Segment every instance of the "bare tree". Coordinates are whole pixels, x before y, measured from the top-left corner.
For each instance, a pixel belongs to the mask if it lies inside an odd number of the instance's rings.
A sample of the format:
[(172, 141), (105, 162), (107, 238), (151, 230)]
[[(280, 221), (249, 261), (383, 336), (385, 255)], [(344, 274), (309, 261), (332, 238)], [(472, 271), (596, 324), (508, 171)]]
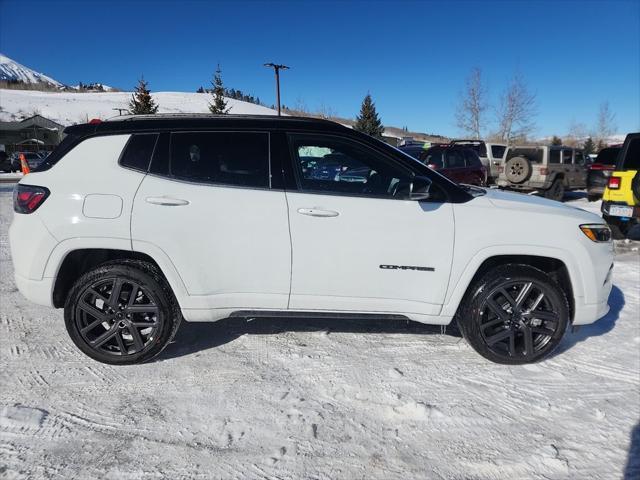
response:
[(566, 135), (563, 140), (564, 144), (571, 147), (577, 148), (581, 148), (588, 135), (586, 125), (582, 123), (576, 122), (574, 118), (569, 125), (568, 131)]
[(599, 149), (600, 149), (607, 145), (610, 138), (615, 132), (617, 126), (615, 123), (615, 114), (610, 110), (609, 103), (605, 101), (606, 102), (601, 103), (599, 108), (597, 120), (596, 129), (593, 136), (594, 136)]
[(536, 104), (536, 95), (529, 90), (524, 79), (518, 71), (512, 79), (500, 98), (500, 102), (496, 112), (498, 127), (498, 134), (502, 141), (509, 143), (513, 142), (514, 140), (525, 139), (534, 131), (535, 127), (534, 119), (537, 113)]
[(325, 119), (329, 119), (337, 116), (337, 111), (323, 102), (322, 102), (317, 109), (316, 114)]
[(476, 139), (480, 139), (482, 131), (485, 127), (484, 122), (484, 114), (488, 107), (486, 99), (487, 95), (487, 90), (482, 81), (481, 69), (477, 67), (473, 67), (465, 83), (465, 91), (460, 96), (459, 102), (456, 112), (456, 123), (459, 129)]

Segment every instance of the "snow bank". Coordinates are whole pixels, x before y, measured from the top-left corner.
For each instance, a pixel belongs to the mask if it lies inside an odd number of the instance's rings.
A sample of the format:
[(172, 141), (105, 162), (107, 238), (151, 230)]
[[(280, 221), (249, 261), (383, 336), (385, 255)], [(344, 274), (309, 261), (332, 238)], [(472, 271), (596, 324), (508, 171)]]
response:
[[(0, 121), (14, 121), (38, 114), (64, 125), (70, 125), (78, 123), (84, 123), (93, 118), (105, 119), (118, 115), (117, 109), (127, 109), (132, 93), (128, 92), (83, 93), (67, 92), (48, 92), (0, 89)], [(208, 93), (156, 92), (151, 94), (159, 106), (159, 113), (209, 113), (208, 106), (213, 97)], [(227, 98), (228, 105), (232, 114), (244, 114), (277, 115), (275, 110), (258, 105), (233, 99)]]

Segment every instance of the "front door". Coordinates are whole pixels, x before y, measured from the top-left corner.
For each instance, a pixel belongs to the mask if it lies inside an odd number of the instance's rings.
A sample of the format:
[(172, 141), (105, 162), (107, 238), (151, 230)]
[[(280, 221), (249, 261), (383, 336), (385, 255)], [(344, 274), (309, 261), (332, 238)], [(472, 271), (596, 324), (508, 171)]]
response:
[[(433, 186), (433, 202), (407, 200), (408, 187), (411, 181), (411, 173), (382, 153), (352, 139), (320, 134), (296, 134), (289, 137), (298, 191), (287, 191), (292, 245), (292, 278), (290, 310), (327, 310), (410, 313), (435, 315), (439, 313), (446, 292), (451, 265), (454, 233), (452, 207)], [(325, 165), (330, 165), (339, 172), (331, 176), (315, 174), (326, 170)]]
[(151, 173), (144, 178), (135, 198), (131, 228), (133, 250), (148, 251), (150, 247), (163, 252), (174, 265), (187, 289), (189, 304), (181, 307), (196, 309), (225, 308), (239, 309), (256, 308), (286, 309), (289, 295), (291, 253), (285, 192), (270, 190), (269, 134), (260, 132), (178, 132), (161, 136), (151, 166)]

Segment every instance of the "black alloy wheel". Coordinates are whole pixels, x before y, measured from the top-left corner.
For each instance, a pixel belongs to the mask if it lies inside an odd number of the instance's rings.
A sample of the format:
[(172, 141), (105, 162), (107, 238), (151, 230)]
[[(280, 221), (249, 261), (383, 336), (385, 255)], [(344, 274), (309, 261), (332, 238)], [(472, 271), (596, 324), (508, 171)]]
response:
[(138, 260), (121, 260), (103, 264), (83, 275), (75, 283), (68, 294), (65, 306), (65, 322), (69, 335), (79, 349), (92, 358), (103, 363), (118, 364), (135, 364), (149, 360), (159, 354), (175, 335), (182, 318), (180, 309), (170, 287), (155, 265)]
[(510, 264), (494, 268), (488, 272), (469, 290), (474, 293), (465, 298), (458, 315), (458, 322), (464, 336), (478, 353), (495, 362), (509, 364), (520, 364), (536, 362), (546, 357), (558, 346), (569, 324), (569, 307), (566, 295), (557, 282), (544, 272), (527, 265)]

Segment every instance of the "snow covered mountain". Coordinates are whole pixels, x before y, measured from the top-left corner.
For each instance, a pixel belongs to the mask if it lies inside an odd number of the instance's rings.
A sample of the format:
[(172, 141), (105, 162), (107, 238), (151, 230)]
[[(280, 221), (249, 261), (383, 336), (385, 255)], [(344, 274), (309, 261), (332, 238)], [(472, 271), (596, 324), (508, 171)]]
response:
[(0, 81), (17, 82), (21, 82), (31, 84), (43, 83), (62, 88), (65, 86), (56, 80), (41, 73), (35, 71), (19, 63), (0, 53)]

